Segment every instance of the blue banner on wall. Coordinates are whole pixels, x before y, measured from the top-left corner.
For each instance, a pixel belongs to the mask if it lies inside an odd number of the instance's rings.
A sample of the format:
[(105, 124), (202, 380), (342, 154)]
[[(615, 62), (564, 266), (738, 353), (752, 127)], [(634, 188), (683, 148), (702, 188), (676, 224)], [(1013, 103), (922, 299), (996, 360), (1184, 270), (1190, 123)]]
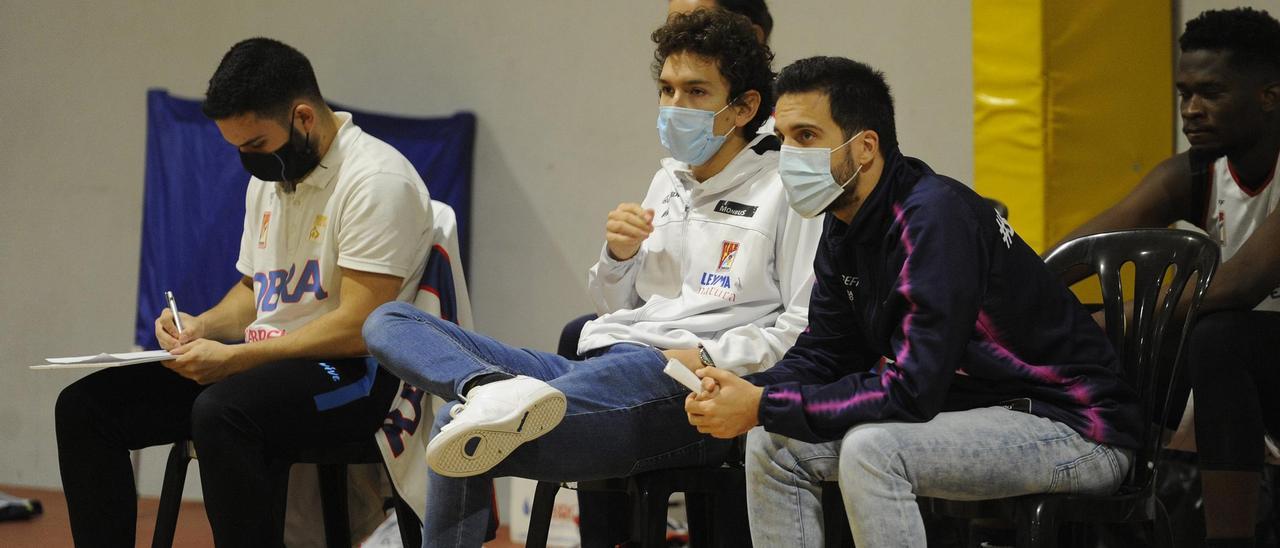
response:
[[(248, 174), (242, 167), (236, 149), (224, 141), (216, 126), (200, 112), (200, 101), (173, 97), (164, 90), (148, 91), (148, 120), (142, 238), (134, 343), (149, 349), (157, 348), (153, 321), (165, 306), (164, 291), (173, 289), (184, 311), (198, 312), (213, 307), (241, 276), (235, 268), (243, 222)], [(418, 169), (433, 199), (448, 203), (456, 214), (463, 265), (468, 255), (471, 182), (476, 122), (474, 114), (462, 112), (446, 118), (404, 118), (361, 112), (334, 104), (334, 109), (351, 112), (356, 125), (399, 150)]]

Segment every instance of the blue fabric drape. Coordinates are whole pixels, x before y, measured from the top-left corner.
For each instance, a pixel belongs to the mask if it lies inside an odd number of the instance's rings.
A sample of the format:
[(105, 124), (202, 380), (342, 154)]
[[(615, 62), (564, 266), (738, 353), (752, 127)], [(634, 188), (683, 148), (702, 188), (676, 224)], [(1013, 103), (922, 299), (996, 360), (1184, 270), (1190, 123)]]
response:
[[(211, 308), (240, 277), (235, 268), (243, 222), (245, 192), (249, 178), (240, 163), (236, 150), (224, 141), (213, 122), (201, 115), (199, 101), (172, 97), (165, 89), (148, 91), (148, 119), (142, 237), (134, 343), (146, 348), (157, 348), (153, 320), (165, 306), (164, 290), (173, 290), (183, 310), (194, 313)], [(457, 215), (459, 242), (465, 264), (468, 253), (472, 165), (476, 121), (474, 114), (461, 112), (446, 118), (404, 118), (362, 112), (334, 104), (334, 109), (352, 112), (354, 122), (365, 131), (392, 145), (408, 158), (426, 182), (432, 198), (449, 204)]]

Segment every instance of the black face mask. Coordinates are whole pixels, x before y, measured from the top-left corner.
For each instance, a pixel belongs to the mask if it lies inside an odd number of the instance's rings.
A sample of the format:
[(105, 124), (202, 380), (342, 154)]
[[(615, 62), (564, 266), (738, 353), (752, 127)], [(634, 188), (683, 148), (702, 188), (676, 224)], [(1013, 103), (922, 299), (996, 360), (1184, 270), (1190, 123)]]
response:
[(255, 153), (239, 152), (242, 164), (252, 176), (264, 181), (281, 182), (286, 192), (292, 192), (298, 182), (315, 168), (319, 163), (319, 158), (310, 143), (309, 132), (301, 139), (296, 139), (300, 136), (293, 126), (293, 118), (291, 115), (289, 140), (276, 151), (269, 153)]

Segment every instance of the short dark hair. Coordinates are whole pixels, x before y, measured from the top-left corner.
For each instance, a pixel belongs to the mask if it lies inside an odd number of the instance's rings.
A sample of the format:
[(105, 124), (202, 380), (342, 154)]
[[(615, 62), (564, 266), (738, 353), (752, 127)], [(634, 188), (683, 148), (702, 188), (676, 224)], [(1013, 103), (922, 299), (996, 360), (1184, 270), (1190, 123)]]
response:
[(1246, 7), (1223, 10), (1208, 10), (1188, 22), (1179, 41), (1181, 51), (1208, 50), (1226, 51), (1231, 53), (1228, 60), (1232, 67), (1245, 72), (1264, 71), (1268, 77), (1280, 77), (1280, 23), (1265, 11)]
[(828, 96), (832, 118), (841, 129), (846, 139), (863, 130), (873, 130), (878, 134), (881, 148), (886, 155), (897, 150), (898, 144), (896, 133), (893, 100), (889, 87), (882, 73), (863, 63), (845, 58), (819, 56), (799, 60), (781, 70), (775, 83), (775, 93), (778, 97), (790, 93), (821, 92)]
[(202, 108), (204, 115), (211, 119), (218, 120), (249, 113), (278, 119), (286, 118), (295, 101), (306, 98), (323, 106), (323, 100), (310, 62), (301, 52), (279, 41), (259, 37), (244, 40), (234, 45), (225, 55), (210, 80)]
[(759, 42), (749, 20), (744, 16), (718, 8), (696, 10), (690, 13), (673, 15), (666, 24), (654, 31), (651, 38), (657, 44), (652, 68), (654, 79), (659, 78), (664, 64), (669, 56), (679, 53), (690, 53), (714, 60), (720, 73), (730, 83), (729, 100), (734, 101), (750, 89), (760, 93), (760, 104), (754, 117), (744, 128), (746, 135), (754, 135), (770, 115), (773, 102), (771, 83), (774, 76), (770, 66), (774, 55), (768, 46)]
[(773, 19), (767, 6), (765, 0), (717, 0), (717, 5), (725, 10), (745, 16), (755, 25), (759, 26), (763, 30), (765, 42), (769, 40), (773, 26)]

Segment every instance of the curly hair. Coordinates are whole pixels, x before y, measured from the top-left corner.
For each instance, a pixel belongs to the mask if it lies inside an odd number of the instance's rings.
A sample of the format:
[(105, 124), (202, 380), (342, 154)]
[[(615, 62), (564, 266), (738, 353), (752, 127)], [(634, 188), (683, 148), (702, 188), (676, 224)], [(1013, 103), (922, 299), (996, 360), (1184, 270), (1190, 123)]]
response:
[(725, 10), (748, 17), (752, 23), (760, 27), (764, 34), (764, 40), (768, 43), (773, 27), (773, 19), (765, 1), (766, 0), (717, 0), (717, 5)]
[(718, 8), (696, 10), (690, 13), (673, 15), (665, 25), (654, 31), (651, 38), (657, 44), (652, 67), (654, 79), (658, 78), (667, 58), (674, 54), (689, 53), (713, 60), (721, 74), (729, 83), (729, 97), (734, 101), (750, 89), (760, 93), (760, 105), (754, 117), (744, 128), (747, 135), (754, 135), (770, 115), (773, 96), (771, 86), (774, 75), (770, 66), (775, 55), (768, 46), (759, 42), (749, 18)]
[(857, 131), (869, 129), (878, 133), (881, 149), (886, 155), (898, 149), (893, 99), (890, 89), (882, 73), (863, 63), (845, 58), (820, 56), (802, 59), (784, 68), (780, 73), (775, 84), (775, 93), (779, 96), (792, 93), (820, 92), (828, 96), (832, 118), (841, 129), (846, 139), (852, 137)]
[(243, 40), (234, 45), (225, 55), (210, 80), (202, 108), (203, 114), (210, 119), (219, 120), (247, 113), (278, 119), (288, 119), (288, 113), (296, 100), (304, 98), (323, 105), (323, 100), (310, 62), (301, 52), (279, 41), (260, 37)]
[(1181, 52), (1197, 50), (1218, 50), (1231, 52), (1229, 61), (1233, 67), (1250, 72), (1262, 70), (1270, 77), (1280, 76), (1280, 22), (1264, 11), (1246, 7), (1224, 10), (1208, 10), (1188, 22), (1179, 41)]

